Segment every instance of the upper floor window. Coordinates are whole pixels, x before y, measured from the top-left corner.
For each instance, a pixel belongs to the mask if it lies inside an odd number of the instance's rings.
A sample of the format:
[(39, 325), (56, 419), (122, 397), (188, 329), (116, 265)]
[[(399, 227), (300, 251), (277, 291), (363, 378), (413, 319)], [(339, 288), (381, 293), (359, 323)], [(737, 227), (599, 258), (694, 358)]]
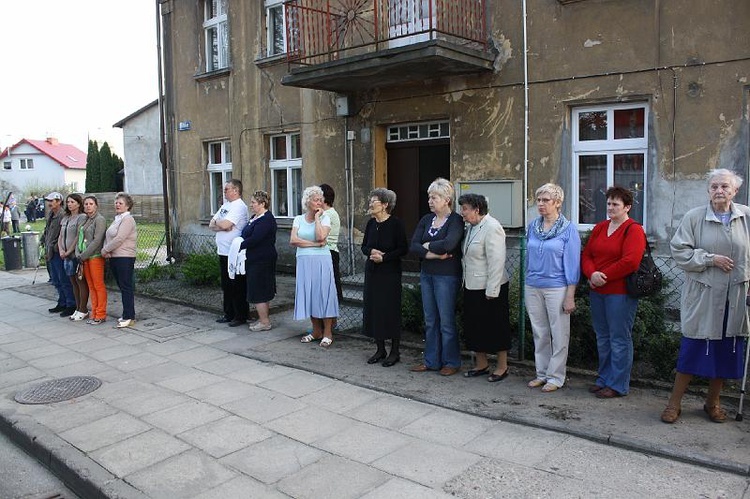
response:
[(208, 160), (207, 169), (209, 177), (210, 203), (210, 210), (211, 214), (215, 213), (224, 203), (223, 192), (223, 187), (226, 182), (232, 178), (232, 167), (231, 144), (229, 140), (224, 141), (210, 142), (207, 145), (207, 152)]
[(287, 49), (286, 42), (286, 24), (283, 0), (265, 0), (266, 16), (266, 28), (267, 38), (266, 42), (267, 50), (266, 56), (272, 56), (286, 53)]
[(582, 228), (590, 227), (607, 218), (605, 192), (609, 186), (616, 185), (629, 188), (635, 198), (628, 216), (645, 225), (646, 206), (647, 200), (645, 196), (647, 177), (648, 126), (649, 112), (645, 103), (630, 103), (616, 105), (575, 108), (572, 113), (574, 199), (578, 199), (573, 204), (573, 218)]
[(20, 162), (20, 170), (30, 170), (34, 169), (33, 159), (21, 159)]
[(269, 166), (271, 170), (272, 188), (272, 211), (275, 216), (282, 217), (293, 217), (302, 213), (301, 201), (302, 187), (302, 172), (301, 135), (297, 132), (287, 134), (270, 136), (270, 157)]
[(205, 0), (204, 7), (204, 20), (203, 25), (205, 41), (206, 63), (206, 71), (214, 71), (228, 67), (229, 63), (229, 38), (227, 16), (227, 0)]

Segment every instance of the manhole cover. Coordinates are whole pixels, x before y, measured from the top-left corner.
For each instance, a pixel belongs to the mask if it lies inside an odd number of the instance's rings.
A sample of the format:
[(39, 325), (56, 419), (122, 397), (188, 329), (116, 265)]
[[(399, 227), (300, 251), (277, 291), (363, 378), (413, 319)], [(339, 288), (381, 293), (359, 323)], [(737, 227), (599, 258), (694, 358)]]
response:
[(52, 380), (35, 386), (15, 394), (15, 401), (22, 404), (43, 404), (63, 401), (72, 399), (93, 392), (101, 386), (101, 382), (98, 378), (90, 376), (76, 376)]

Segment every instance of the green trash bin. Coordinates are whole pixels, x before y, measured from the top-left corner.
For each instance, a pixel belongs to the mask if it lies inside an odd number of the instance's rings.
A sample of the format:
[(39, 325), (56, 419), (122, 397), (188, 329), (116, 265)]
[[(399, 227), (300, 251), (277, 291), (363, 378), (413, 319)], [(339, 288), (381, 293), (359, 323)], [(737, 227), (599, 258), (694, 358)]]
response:
[(6, 271), (22, 269), (21, 254), (21, 238), (16, 236), (2, 237), (2, 244), (5, 263), (5, 269)]

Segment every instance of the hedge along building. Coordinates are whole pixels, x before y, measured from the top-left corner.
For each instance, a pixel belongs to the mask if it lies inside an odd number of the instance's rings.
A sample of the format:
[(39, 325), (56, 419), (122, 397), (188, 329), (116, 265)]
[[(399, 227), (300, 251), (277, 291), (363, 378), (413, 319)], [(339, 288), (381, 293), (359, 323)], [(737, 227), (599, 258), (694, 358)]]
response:
[[(631, 214), (645, 225), (649, 237), (664, 247), (684, 212), (707, 201), (703, 176), (709, 168), (726, 167), (748, 177), (748, 98), (750, 94), (750, 2), (743, 0), (533, 0), (365, 0), (256, 0), (162, 1), (166, 95), (165, 108), (173, 199), (179, 231), (199, 231), (221, 202), (221, 183), (232, 176), (243, 180), (247, 192), (260, 188), (272, 192), (272, 210), (280, 223), (279, 248), (291, 254), (286, 241), (292, 216), (300, 212), (299, 199), (304, 186), (326, 182), (336, 188), (343, 223), (360, 230), (366, 222), (367, 193), (374, 187), (387, 186), (399, 194), (397, 213), (410, 228), (427, 209), (425, 188), (438, 175), (456, 182), (517, 180), (524, 186), (519, 200), (491, 199), (490, 203), (535, 214), (534, 189), (545, 182), (557, 182), (566, 190), (564, 213), (585, 228), (606, 217), (603, 191), (613, 183), (631, 187), (637, 200)], [(736, 200), (747, 201), (745, 188)], [(524, 123), (528, 102), (528, 135)]]

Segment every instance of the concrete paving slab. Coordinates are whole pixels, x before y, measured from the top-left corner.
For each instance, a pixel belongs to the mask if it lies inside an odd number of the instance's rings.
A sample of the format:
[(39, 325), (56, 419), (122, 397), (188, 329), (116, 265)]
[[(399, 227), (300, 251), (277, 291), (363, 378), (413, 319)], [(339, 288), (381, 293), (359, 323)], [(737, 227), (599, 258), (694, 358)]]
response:
[[(50, 342), (46, 340), (40, 340), (46, 343), (46, 344), (28, 349), (23, 348), (19, 351), (12, 352), (12, 348), (16, 343), (3, 346), (6, 351), (11, 353), (16, 357), (27, 362), (32, 360), (46, 357), (54, 355), (59, 355), (71, 351), (64, 347)], [(24, 346), (29, 342), (23, 342)]]
[[(72, 345), (78, 343), (91, 341), (97, 338), (98, 336), (92, 332), (77, 331), (73, 333), (69, 332), (62, 336), (57, 337), (51, 340), (62, 346)], [(76, 322), (75, 325), (82, 328), (88, 326), (86, 323)]]
[(332, 378), (320, 376), (302, 371), (293, 371), (286, 375), (274, 378), (257, 384), (260, 386), (286, 395), (293, 398), (298, 398), (318, 391), (324, 389), (333, 383)]
[(274, 436), (274, 433), (259, 425), (237, 416), (229, 416), (220, 420), (180, 433), (178, 437), (214, 457), (220, 458), (244, 448)]
[(191, 367), (202, 363), (221, 358), (227, 357), (227, 353), (221, 350), (210, 347), (204, 346), (173, 354), (168, 356), (171, 360)]
[(218, 383), (224, 380), (224, 378), (195, 369), (190, 372), (183, 375), (171, 378), (155, 383), (166, 388), (183, 393)]
[(160, 342), (148, 342), (142, 345), (143, 350), (147, 351), (154, 354), (164, 356), (189, 350), (201, 346), (201, 344), (185, 338), (176, 338), (168, 341)]
[(399, 449), (414, 442), (413, 438), (400, 433), (365, 423), (356, 422), (346, 427), (338, 430), (329, 437), (315, 441), (314, 446), (333, 454), (363, 463), (370, 463)]
[(217, 499), (240, 498), (286, 499), (290, 499), (288, 495), (280, 493), (273, 488), (249, 477), (241, 475), (210, 490), (193, 497), (193, 499)]
[(0, 373), (4, 373), (16, 370), (27, 366), (26, 362), (14, 357), (7, 356), (7, 357), (0, 360)]
[(116, 414), (119, 410), (100, 400), (90, 396), (83, 397), (44, 406), (50, 409), (45, 413), (34, 417), (38, 422), (55, 432), (59, 433)]
[(324, 457), (326, 453), (283, 436), (279, 435), (260, 442), (220, 459), (220, 463), (240, 471), (266, 484), (272, 484), (287, 476), (292, 474)]
[(335, 456), (326, 456), (317, 462), (282, 480), (277, 484), (276, 488), (292, 497), (303, 499), (317, 499), (321, 498), (334, 499), (355, 499), (386, 482), (390, 477), (384, 473), (359, 463)]
[(213, 326), (208, 330), (199, 332), (189, 335), (189, 339), (196, 342), (206, 345), (208, 345), (236, 337), (238, 332), (234, 331), (235, 328), (230, 329), (226, 328), (221, 328), (221, 325), (216, 324), (214, 328)]
[(461, 447), (497, 423), (488, 419), (439, 408), (401, 428), (401, 432), (421, 439), (455, 447)]
[(187, 395), (195, 399), (199, 400), (219, 406), (238, 400), (245, 398), (254, 393), (255, 386), (234, 380), (222, 378), (221, 382), (186, 392)]
[(87, 354), (97, 360), (104, 362), (111, 361), (120, 358), (132, 356), (142, 352), (139, 348), (129, 345), (119, 345), (112, 347), (93, 351)]
[(361, 421), (385, 428), (392, 429), (400, 429), (414, 421), (434, 411), (436, 407), (399, 397), (394, 397), (382, 396), (364, 404), (344, 414)]
[(93, 451), (147, 431), (151, 429), (149, 425), (127, 414), (120, 412), (60, 433), (61, 437), (85, 452)]
[(324, 409), (337, 413), (342, 414), (352, 410), (357, 407), (373, 400), (379, 396), (376, 391), (368, 390), (339, 381), (334, 381), (321, 390), (309, 394), (299, 398), (302, 402), (315, 405)]
[(192, 401), (189, 397), (176, 393), (170, 390), (131, 379), (104, 385), (92, 395), (106, 401), (111, 405), (134, 416), (138, 417)]
[(56, 368), (48, 369), (47, 374), (54, 378), (61, 378), (73, 376), (83, 376), (96, 375), (103, 372), (114, 369), (111, 366), (92, 359), (88, 359), (83, 361), (73, 364)]
[(30, 337), (19, 341), (7, 343), (0, 345), (0, 348), (3, 352), (12, 353), (22, 352), (26, 350), (35, 349), (53, 346), (54, 344), (47, 340), (36, 337)]
[(568, 435), (536, 428), (530, 428), (511, 423), (499, 422), (463, 446), (464, 450), (499, 460), (512, 462), (528, 466), (536, 466), (564, 442), (572, 437)]
[(461, 473), (482, 459), (479, 455), (458, 450), (451, 447), (418, 441), (411, 445), (403, 447), (371, 463), (375, 467), (391, 474), (414, 481), (426, 486), (435, 488), (440, 486), (457, 475)]
[(164, 498), (190, 497), (199, 493), (211, 490), (236, 477), (236, 473), (217, 462), (209, 456), (199, 451), (192, 450), (127, 476), (127, 481), (151, 497)]
[(228, 415), (226, 412), (212, 405), (197, 401), (191, 401), (185, 403), (143, 416), (143, 420), (174, 435), (205, 424), (214, 421), (224, 418)]
[(244, 398), (236, 401), (221, 405), (223, 409), (255, 422), (260, 423), (264, 423), (304, 409), (307, 406), (297, 400), (275, 392), (261, 388), (255, 387), (250, 396)]
[(282, 377), (295, 371), (286, 367), (257, 361), (253, 361), (253, 365), (249, 366), (227, 373), (226, 376), (236, 380), (252, 384), (260, 384), (275, 378)]
[(166, 362), (131, 371), (132, 376), (140, 381), (153, 384), (153, 383), (166, 380), (177, 377), (186, 375), (195, 372), (193, 368), (165, 359)]
[(190, 449), (188, 444), (161, 431), (153, 429), (96, 451), (90, 454), (92, 458), (112, 473), (121, 478), (134, 472), (150, 466)]
[[(362, 496), (362, 499), (391, 499), (398, 498), (421, 499), (449, 499), (454, 498), (457, 496), (447, 494), (440, 490), (434, 489), (399, 478), (392, 478), (385, 483)], [(500, 494), (495, 496), (484, 496), (487, 497), (501, 497)]]
[(124, 372), (130, 372), (136, 370), (154, 366), (168, 362), (169, 359), (146, 352), (142, 352), (135, 355), (114, 359), (106, 362), (111, 366)]
[(234, 371), (243, 371), (261, 364), (259, 361), (237, 356), (228, 356), (223, 358), (212, 360), (198, 364), (195, 367), (201, 370), (218, 375), (226, 375)]
[(105, 324), (102, 333), (114, 339), (121, 344), (133, 346), (141, 345), (150, 341), (150, 338), (138, 334), (138, 332), (128, 328), (119, 329), (115, 325), (109, 326)]
[(113, 339), (104, 337), (97, 335), (95, 339), (84, 342), (68, 345), (67, 346), (68, 350), (76, 351), (84, 354), (113, 347), (120, 346), (120, 343)]
[(351, 419), (341, 416), (335, 413), (314, 407), (306, 407), (301, 410), (268, 422), (265, 426), (272, 430), (304, 443), (310, 444), (318, 440), (324, 439), (338, 432), (343, 431), (355, 422)]
[(4, 323), (0, 323), (0, 345), (8, 344), (26, 340), (31, 340), (36, 338), (36, 336), (23, 331), (13, 326)]
[(36, 368), (31, 366), (26, 366), (10, 371), (4, 372), (0, 378), (0, 389), (5, 390), (19, 385), (29, 383), (35, 381), (41, 381), (48, 378), (43, 372)]

